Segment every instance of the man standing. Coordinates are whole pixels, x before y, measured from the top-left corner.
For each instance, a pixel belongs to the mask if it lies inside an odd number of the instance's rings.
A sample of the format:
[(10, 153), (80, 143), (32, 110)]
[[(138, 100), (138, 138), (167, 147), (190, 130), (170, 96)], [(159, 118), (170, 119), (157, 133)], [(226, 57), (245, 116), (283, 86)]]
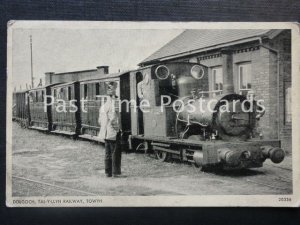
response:
[(99, 111), (99, 117), (100, 131), (98, 135), (100, 139), (105, 141), (105, 173), (107, 177), (118, 177), (121, 173), (121, 160), (120, 131), (119, 116), (118, 107), (116, 107), (118, 103), (116, 94), (117, 82), (107, 82), (107, 96), (108, 94), (107, 100), (104, 105), (102, 105)]

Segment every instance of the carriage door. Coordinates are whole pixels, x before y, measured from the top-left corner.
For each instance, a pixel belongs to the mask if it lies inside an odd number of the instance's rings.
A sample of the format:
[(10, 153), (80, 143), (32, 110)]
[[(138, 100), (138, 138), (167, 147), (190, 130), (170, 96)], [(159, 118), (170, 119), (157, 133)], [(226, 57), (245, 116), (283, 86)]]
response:
[(143, 94), (141, 90), (142, 88), (140, 87), (143, 80), (143, 74), (141, 72), (137, 72), (136, 75), (136, 89), (137, 91), (136, 96), (137, 106), (138, 124), (138, 134), (144, 134), (144, 126), (143, 117), (143, 113), (140, 107), (140, 102), (142, 101), (142, 97), (141, 95)]

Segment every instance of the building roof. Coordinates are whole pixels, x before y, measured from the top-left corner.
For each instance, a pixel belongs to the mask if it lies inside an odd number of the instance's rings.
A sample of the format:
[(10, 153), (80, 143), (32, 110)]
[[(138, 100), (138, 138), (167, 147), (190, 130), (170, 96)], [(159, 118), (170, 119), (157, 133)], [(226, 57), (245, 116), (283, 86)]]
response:
[(151, 55), (140, 63), (139, 65), (145, 64), (149, 64), (153, 62), (162, 60), (167, 57), (170, 58), (174, 58), (182, 56), (185, 54), (190, 54), (208, 50), (215, 48), (221, 47), (225, 44), (233, 44), (247, 42), (252, 40), (256, 40), (264, 36), (272, 38), (282, 31), (281, 30), (249, 29), (216, 29), (212, 30), (196, 29), (189, 29), (191, 30), (186, 30)]

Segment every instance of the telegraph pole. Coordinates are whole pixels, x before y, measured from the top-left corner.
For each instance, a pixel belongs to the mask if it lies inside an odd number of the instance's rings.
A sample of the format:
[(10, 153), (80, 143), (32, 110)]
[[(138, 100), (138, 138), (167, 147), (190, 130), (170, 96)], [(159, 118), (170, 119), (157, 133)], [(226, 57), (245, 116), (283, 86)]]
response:
[(33, 70), (33, 62), (32, 47), (32, 35), (30, 35), (30, 46), (31, 60), (31, 87), (33, 88), (34, 87), (34, 83)]

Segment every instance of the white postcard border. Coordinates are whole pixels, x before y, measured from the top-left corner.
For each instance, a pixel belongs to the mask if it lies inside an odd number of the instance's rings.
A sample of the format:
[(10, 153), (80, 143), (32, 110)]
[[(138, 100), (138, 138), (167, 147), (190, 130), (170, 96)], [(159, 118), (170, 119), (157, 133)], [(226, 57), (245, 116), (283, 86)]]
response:
[[(236, 22), (140, 22), (114, 22), (82, 21), (74, 22), (68, 21), (9, 21), (8, 26), (7, 49), (7, 91), (6, 144), (6, 205), (9, 207), (94, 207), (115, 206), (119, 207), (136, 206), (140, 207), (149, 206), (243, 206), (251, 207), (256, 206), (291, 207), (299, 207), (300, 203), (300, 152), (296, 146), (300, 146), (300, 140), (299, 136), (300, 132), (300, 120), (299, 116), (300, 110), (300, 72), (300, 27), (298, 23), (278, 22), (248, 22), (244, 23)], [(71, 197), (12, 197), (12, 94), (13, 90), (12, 85), (12, 76), (13, 72), (12, 57), (12, 35), (14, 29), (27, 29), (25, 28), (38, 29), (48, 28), (69, 29), (291, 29), (292, 31), (292, 125), (292, 141), (293, 191), (293, 195), (218, 195), (196, 196), (107, 196)], [(280, 201), (278, 200), (285, 197), (291, 198), (291, 202)], [(95, 200), (95, 202), (88, 203), (86, 199)], [(77, 199), (82, 201), (76, 203)]]

